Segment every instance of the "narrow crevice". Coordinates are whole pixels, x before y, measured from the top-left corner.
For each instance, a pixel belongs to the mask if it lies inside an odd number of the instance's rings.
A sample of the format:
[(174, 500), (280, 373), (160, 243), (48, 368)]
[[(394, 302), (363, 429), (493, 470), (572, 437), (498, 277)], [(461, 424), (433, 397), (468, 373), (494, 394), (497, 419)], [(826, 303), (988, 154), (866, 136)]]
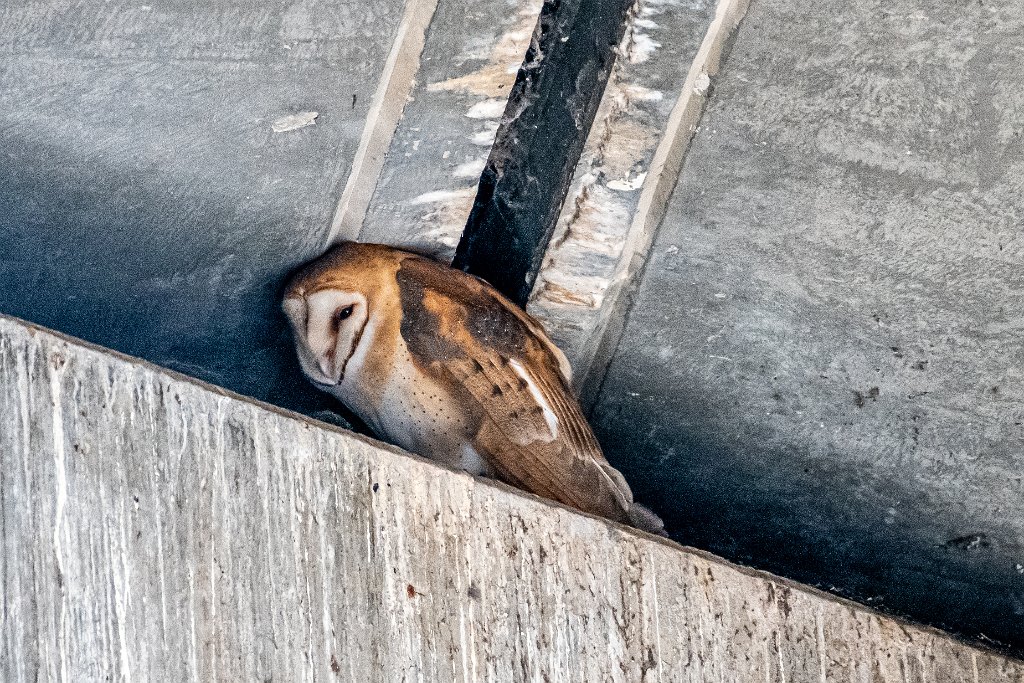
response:
[(452, 265), (485, 279), (517, 303), (524, 306), (531, 291), (609, 77), (633, 0), (547, 0), (510, 97), (493, 147), (482, 175), (474, 204)]

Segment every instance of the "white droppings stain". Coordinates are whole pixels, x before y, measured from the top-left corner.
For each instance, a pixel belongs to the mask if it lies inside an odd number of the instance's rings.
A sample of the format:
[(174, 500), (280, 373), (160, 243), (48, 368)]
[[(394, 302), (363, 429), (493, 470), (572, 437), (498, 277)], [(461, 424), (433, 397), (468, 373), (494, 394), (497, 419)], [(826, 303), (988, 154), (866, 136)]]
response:
[(418, 139), (418, 140), (413, 141), (412, 146), (413, 151), (418, 151), (420, 145), (422, 141)]
[(618, 179), (612, 180), (606, 183), (608, 188), (616, 191), (625, 192), (634, 191), (642, 187), (648, 173), (644, 172), (638, 174), (632, 178)]
[[(457, 246), (461, 236), (461, 228), (457, 228), (458, 224), (441, 221), (433, 228), (423, 233), (423, 239), (431, 244), (440, 245), (449, 250), (454, 250)], [(435, 216), (428, 216), (427, 219), (435, 218)]]
[(486, 121), (482, 130), (475, 132), (471, 138), (472, 144), (480, 146), (489, 147), (493, 144), (498, 128), (498, 121)]
[(453, 177), (460, 178), (475, 178), (479, 177), (485, 166), (486, 162), (485, 156), (462, 163), (453, 170)]
[(635, 102), (652, 102), (661, 101), (664, 97), (663, 92), (647, 88), (638, 84), (620, 84), (620, 92), (630, 101)]
[(464, 188), (453, 190), (437, 190), (424, 193), (410, 200), (410, 204), (415, 205), (422, 205), (449, 201), (454, 200), (460, 200), (468, 198), (472, 199), (475, 195), (476, 190), (475, 186), (473, 187)]
[(439, 82), (432, 83), (427, 86), (427, 91), (454, 91), (468, 93), (489, 98), (499, 98), (506, 99), (523, 60), (523, 56), (529, 46), (542, 4), (542, 0), (533, 0), (519, 11), (516, 24), (503, 34), (485, 55), (483, 49), (472, 50), (462, 56), (468, 60), (487, 60), (481, 67), (469, 73)]
[[(466, 219), (470, 212), (476, 195), (476, 185), (453, 190), (437, 190), (424, 193), (410, 200), (411, 205), (429, 207), (420, 217), (421, 233), (414, 246), (432, 252), (435, 257), (443, 260), (452, 256), (461, 236)], [(476, 173), (474, 180), (480, 175)]]
[(654, 40), (647, 34), (636, 32), (633, 36), (627, 52), (627, 58), (629, 62), (636, 64), (648, 61), (654, 52), (663, 45)]
[(558, 436), (558, 421), (556, 416), (543, 396), (536, 384), (522, 365), (515, 359), (510, 359), (509, 363), (516, 375), (526, 382), (529, 393), (542, 409), (544, 419), (550, 433), (550, 437), (547, 442), (553, 441)]
[(652, 20), (640, 17), (642, 18), (636, 18), (633, 22), (634, 26), (635, 26), (649, 30), (660, 28), (658, 24)]
[(448, 159), (451, 155), (451, 151), (449, 150), (445, 150), (442, 155), (442, 159)]
[(465, 113), (465, 117), (477, 119), (493, 119), (500, 118), (504, 111), (506, 104), (506, 100), (494, 98), (482, 101), (475, 104)]
[(307, 111), (281, 117), (275, 120), (272, 124), (272, 132), (279, 133), (287, 132), (314, 125), (320, 113), (313, 111)]

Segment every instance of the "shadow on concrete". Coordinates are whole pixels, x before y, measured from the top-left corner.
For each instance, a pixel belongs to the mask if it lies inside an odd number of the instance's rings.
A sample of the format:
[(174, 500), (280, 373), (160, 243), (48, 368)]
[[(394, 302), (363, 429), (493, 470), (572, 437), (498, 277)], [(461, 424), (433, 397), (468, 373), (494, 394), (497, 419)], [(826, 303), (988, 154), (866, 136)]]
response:
[[(608, 458), (632, 482), (635, 496), (663, 517), (673, 540), (715, 553), (737, 563), (785, 576), (873, 607), (885, 613), (910, 618), (1021, 656), (1024, 652), (1024, 587), (1012, 561), (1013, 549), (999, 547), (983, 534), (931, 542), (932, 521), (903, 517), (895, 521), (890, 514), (893, 499), (918, 496), (894, 480), (891, 489), (873, 499), (851, 498), (856, 472), (834, 459), (823, 472), (806, 468), (807, 456), (764, 450), (764, 435), (749, 433), (727, 438), (699, 427), (667, 434), (658, 425), (709, 423), (709, 415), (684, 407), (705, 405), (704, 397), (676, 392), (670, 401), (651, 407), (623, 392), (613, 400), (615, 389), (608, 387), (593, 419)], [(1006, 557), (1001, 561), (978, 562), (983, 554)]]
[(313, 389), (301, 374), (278, 302), (284, 278), (293, 267), (313, 256), (316, 246), (297, 238), (279, 214), (259, 213), (240, 221), (234, 200), (211, 191), (168, 194), (151, 190), (166, 179), (139, 176), (116, 166), (99, 166), (89, 159), (75, 159), (74, 151), (0, 136), (0, 231), (5, 246), (0, 251), (0, 310), (285, 408), (315, 415), (327, 410), (347, 413), (334, 399)]

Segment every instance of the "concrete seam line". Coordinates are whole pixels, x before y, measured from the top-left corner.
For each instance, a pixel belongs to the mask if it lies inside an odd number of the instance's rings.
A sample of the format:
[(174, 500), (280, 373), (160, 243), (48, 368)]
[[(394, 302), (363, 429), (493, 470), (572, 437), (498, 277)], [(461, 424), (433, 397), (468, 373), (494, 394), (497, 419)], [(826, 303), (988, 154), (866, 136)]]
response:
[(373, 97), (349, 176), (324, 243), (325, 249), (340, 240), (357, 238), (383, 166), (384, 160), (412, 89), (426, 40), (426, 33), (436, 11), (438, 0), (408, 0), (381, 78)]
[(726, 43), (736, 30), (746, 13), (750, 0), (719, 0), (716, 12), (687, 74), (681, 93), (674, 106), (649, 168), (619, 262), (611, 278), (603, 313), (585, 347), (592, 350), (577, 369), (583, 396), (587, 397), (603, 378), (617, 342), (609, 337), (609, 332), (617, 337), (622, 325), (611, 325), (613, 318), (623, 315), (623, 291), (644, 265), (657, 229), (663, 219), (669, 199), (677, 182), (682, 163), (707, 101), (707, 90), (697, 87), (698, 78), (717, 74)]

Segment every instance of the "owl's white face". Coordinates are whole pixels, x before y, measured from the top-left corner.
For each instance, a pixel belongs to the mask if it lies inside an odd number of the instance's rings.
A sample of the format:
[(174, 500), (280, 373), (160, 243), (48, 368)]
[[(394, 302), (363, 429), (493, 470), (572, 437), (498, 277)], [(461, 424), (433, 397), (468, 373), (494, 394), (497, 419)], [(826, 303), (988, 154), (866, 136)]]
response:
[(289, 295), (283, 302), (283, 309), (291, 325), (301, 366), (308, 378), (324, 389), (342, 384), (348, 363), (359, 347), (363, 335), (368, 319), (367, 299), (360, 293), (340, 291), (336, 289), (324, 289), (308, 294)]

